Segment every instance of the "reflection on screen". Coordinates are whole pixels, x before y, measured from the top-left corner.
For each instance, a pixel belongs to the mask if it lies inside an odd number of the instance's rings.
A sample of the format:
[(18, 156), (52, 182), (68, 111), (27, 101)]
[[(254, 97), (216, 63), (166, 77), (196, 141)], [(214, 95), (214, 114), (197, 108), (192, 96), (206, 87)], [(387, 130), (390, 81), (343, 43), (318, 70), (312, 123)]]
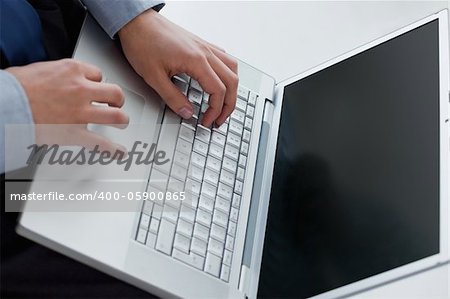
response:
[(285, 88), (269, 213), (258, 295), (262, 297), (310, 297), (412, 262), (439, 252), (439, 94), (438, 19), (290, 85)]

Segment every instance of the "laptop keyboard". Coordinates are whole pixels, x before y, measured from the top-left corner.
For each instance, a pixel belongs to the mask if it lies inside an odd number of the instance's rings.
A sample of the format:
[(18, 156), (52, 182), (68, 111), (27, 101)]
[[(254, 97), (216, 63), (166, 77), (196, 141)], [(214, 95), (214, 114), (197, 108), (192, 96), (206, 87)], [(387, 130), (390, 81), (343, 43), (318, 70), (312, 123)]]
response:
[(228, 282), (233, 255), (237, 224), (246, 171), (247, 161), (257, 95), (243, 87), (239, 87), (236, 109), (220, 128), (207, 128), (201, 125), (203, 114), (208, 108), (209, 95), (201, 90), (199, 83), (185, 75), (181, 75), (173, 77), (173, 81), (194, 106), (194, 116), (188, 120), (183, 120), (166, 106), (157, 146), (165, 150), (170, 162), (163, 165), (153, 165), (147, 189), (147, 193), (174, 192), (186, 191), (186, 200), (146, 200), (143, 205), (136, 234), (136, 241), (216, 277)]

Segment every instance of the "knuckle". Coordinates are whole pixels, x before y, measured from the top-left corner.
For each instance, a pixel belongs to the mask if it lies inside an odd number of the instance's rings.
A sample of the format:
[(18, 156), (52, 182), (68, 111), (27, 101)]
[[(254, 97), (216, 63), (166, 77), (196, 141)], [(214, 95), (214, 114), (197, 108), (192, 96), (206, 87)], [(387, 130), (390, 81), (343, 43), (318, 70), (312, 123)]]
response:
[(120, 86), (115, 84), (111, 85), (111, 93), (114, 101), (120, 106), (122, 106), (124, 103), (124, 94)]
[(229, 64), (232, 71), (236, 74), (237, 74), (238, 70), (238, 61), (235, 59), (230, 57), (230, 61)]
[(206, 58), (202, 52), (198, 51), (192, 51), (189, 55), (190, 60), (191, 60), (196, 63), (200, 63), (206, 60)]

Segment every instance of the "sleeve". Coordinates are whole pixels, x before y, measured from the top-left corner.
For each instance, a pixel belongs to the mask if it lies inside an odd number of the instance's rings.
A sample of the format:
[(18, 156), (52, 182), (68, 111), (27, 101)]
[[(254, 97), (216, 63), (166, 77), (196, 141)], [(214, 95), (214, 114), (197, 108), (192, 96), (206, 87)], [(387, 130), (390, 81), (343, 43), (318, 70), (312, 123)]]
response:
[(87, 0), (83, 0), (83, 2), (87, 7), (89, 11), (112, 39), (120, 29), (137, 16), (148, 9), (152, 8), (158, 11), (165, 5), (164, 0)]
[(35, 138), (33, 118), (26, 93), (17, 79), (12, 75), (6, 71), (0, 70), (0, 86), (1, 86), (0, 101), (0, 172), (11, 171), (26, 166), (27, 155), (30, 153), (27, 147), (35, 143)]

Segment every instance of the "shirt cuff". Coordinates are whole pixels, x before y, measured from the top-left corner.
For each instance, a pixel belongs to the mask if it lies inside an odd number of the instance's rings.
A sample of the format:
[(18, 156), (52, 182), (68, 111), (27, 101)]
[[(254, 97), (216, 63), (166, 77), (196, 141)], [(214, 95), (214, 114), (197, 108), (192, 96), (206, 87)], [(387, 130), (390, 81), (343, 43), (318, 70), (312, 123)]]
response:
[(133, 0), (129, 1), (119, 0), (83, 0), (89, 11), (112, 39), (120, 29), (133, 19), (145, 11), (152, 8), (158, 11), (165, 5), (164, 1), (158, 0)]
[(16, 169), (26, 166), (26, 162), (29, 152), (27, 147), (35, 143), (35, 131), (31, 109), (29, 105), (28, 98), (22, 86), (16, 78), (8, 72), (0, 70), (0, 86), (2, 86), (2, 91), (0, 95), (0, 151), (1, 155), (0, 160), (0, 172), (10, 171)]

